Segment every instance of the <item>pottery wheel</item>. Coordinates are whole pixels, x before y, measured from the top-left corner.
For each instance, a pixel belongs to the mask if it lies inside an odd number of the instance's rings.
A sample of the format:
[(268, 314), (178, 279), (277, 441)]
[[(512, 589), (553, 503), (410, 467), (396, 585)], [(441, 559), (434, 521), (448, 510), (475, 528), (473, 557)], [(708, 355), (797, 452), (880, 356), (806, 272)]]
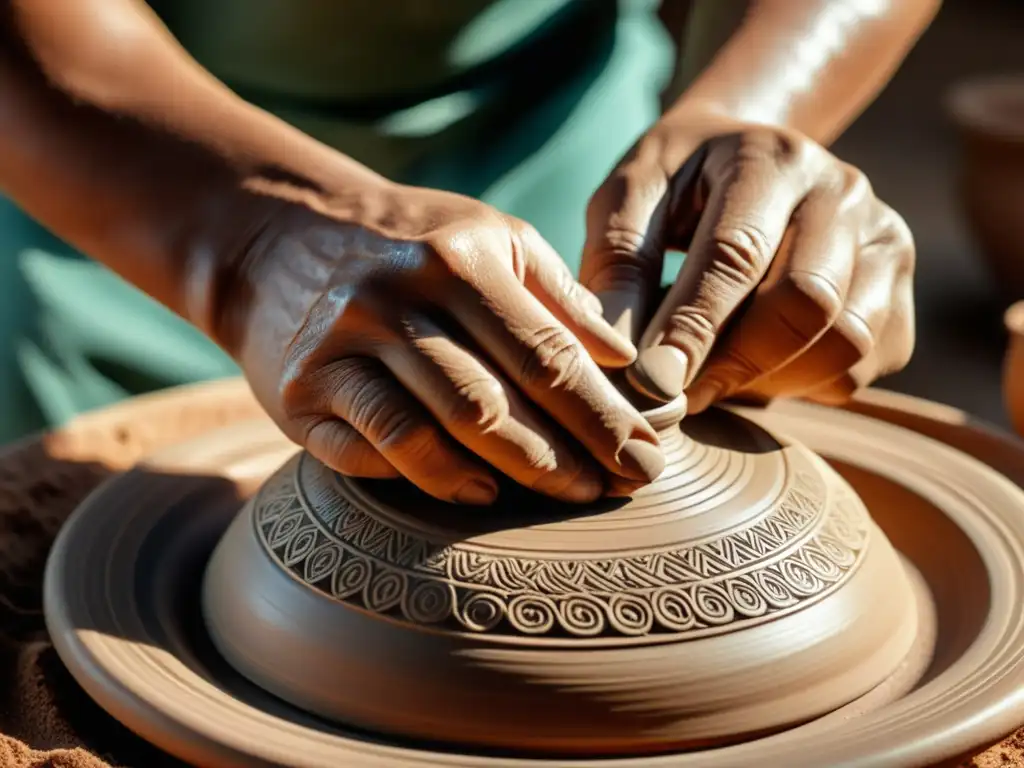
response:
[(866, 417), (806, 405), (744, 416), (795, 438), (835, 466), (900, 553), (916, 593), (916, 637), (902, 666), (866, 695), (827, 716), (770, 736), (709, 750), (653, 756), (597, 759), (502, 756), (471, 746), (413, 741), (326, 722), (273, 696), (236, 673), (216, 652), (199, 611), (200, 581), (211, 552), (245, 500), (294, 451), (267, 422), (258, 422), (167, 451), (99, 489), (68, 522), (51, 553), (46, 582), (47, 620), (59, 654), (85, 689), (117, 719), (165, 750), (202, 765), (411, 766), (745, 766), (755, 763), (781, 765), (900, 765), (933, 763), (1000, 736), (1019, 720), (1024, 679), (1024, 493), (995, 471), (937, 442)]

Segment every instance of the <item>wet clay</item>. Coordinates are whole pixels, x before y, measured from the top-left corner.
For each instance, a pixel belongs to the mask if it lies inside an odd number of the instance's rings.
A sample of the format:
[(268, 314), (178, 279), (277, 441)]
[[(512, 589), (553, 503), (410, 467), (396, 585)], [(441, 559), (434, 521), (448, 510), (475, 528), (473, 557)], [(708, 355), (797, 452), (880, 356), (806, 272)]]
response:
[[(62, 658), (90, 695), (123, 723), (170, 752), (207, 767), (277, 763), (323, 766), (508, 768), (518, 762), (463, 747), (368, 735), (350, 726), (331, 726), (281, 702), (234, 672), (213, 650), (196, 610), (201, 575), (211, 549), (237, 515), (230, 500), (250, 493), (293, 449), (265, 422), (212, 434), (146, 461), (137, 470), (104, 486), (69, 522), (55, 546), (47, 581), (47, 617)], [(768, 435), (786, 450), (785, 434), (827, 457), (902, 554), (918, 605), (919, 631), (904, 664), (872, 691), (831, 715), (752, 742), (712, 750), (633, 759), (600, 756), (599, 762), (560, 758), (530, 760), (536, 766), (719, 768), (763, 763), (798, 766), (813, 754), (817, 764), (924, 765), (942, 762), (997, 739), (1024, 720), (1018, 704), (1023, 669), (1015, 649), (1024, 643), (1014, 614), (1024, 583), (1019, 554), (1024, 548), (1020, 490), (965, 455), (878, 420), (795, 403), (781, 403), (765, 411), (743, 412), (754, 435)], [(408, 649), (437, 628), (363, 610), (376, 621), (400, 623), (410, 632)], [(286, 578), (317, 600), (337, 604), (294, 574)], [(504, 649), (496, 642), (476, 655), (482, 664), (492, 664)], [(406, 684), (399, 674), (390, 674), (380, 688)], [(973, 430), (950, 424), (950, 441)], [(1009, 441), (1000, 455), (1009, 460), (1019, 444)], [(715, 431), (689, 436), (710, 443)], [(474, 537), (494, 535), (485, 525)], [(268, 600), (268, 613), (283, 606)]]
[(204, 616), (218, 649), (246, 678), (304, 710), (380, 733), (537, 754), (613, 755), (671, 751), (743, 739), (803, 722), (842, 706), (881, 683), (904, 659), (918, 631), (911, 590), (897, 556), (850, 486), (808, 449), (722, 409), (680, 423), (685, 399), (646, 413), (666, 452), (666, 472), (628, 499), (571, 507), (509, 485), (494, 508), (474, 510), (440, 503), (400, 481), (358, 481), (333, 472), (304, 452), (274, 475), (235, 520), (212, 557), (204, 585)]
[(1012, 301), (1024, 298), (1024, 219), (1019, 215), (1024, 206), (1024, 76), (1006, 75), (961, 83), (953, 90), (948, 101), (948, 110), (960, 133), (961, 147), (959, 194), (962, 207), (997, 287), (1006, 299)]

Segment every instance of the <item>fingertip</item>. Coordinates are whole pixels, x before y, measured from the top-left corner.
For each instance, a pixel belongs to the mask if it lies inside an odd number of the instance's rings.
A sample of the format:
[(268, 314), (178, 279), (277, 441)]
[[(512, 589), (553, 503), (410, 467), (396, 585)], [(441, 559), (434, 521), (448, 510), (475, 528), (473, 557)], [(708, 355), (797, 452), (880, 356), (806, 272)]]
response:
[(665, 403), (676, 399), (682, 394), (688, 367), (688, 360), (683, 352), (671, 346), (652, 346), (638, 353), (635, 363), (626, 372), (627, 381), (640, 393), (652, 399)]
[(632, 438), (625, 442), (615, 458), (628, 479), (644, 482), (653, 482), (663, 472), (666, 462), (665, 457), (659, 446), (640, 439)]

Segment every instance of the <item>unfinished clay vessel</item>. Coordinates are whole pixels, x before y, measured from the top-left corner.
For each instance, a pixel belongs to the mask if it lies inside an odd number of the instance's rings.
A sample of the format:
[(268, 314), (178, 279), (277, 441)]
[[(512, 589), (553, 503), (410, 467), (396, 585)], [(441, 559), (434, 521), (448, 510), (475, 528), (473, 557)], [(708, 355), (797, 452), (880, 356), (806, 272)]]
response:
[(572, 509), (510, 485), (494, 509), (445, 506), (397, 481), (359, 481), (336, 474), (303, 452), (288, 461), (245, 506), (220, 541), (206, 569), (202, 596), (205, 620), (215, 645), (227, 661), (255, 684), (303, 710), (372, 732), (471, 746), (550, 754), (634, 754), (671, 751), (748, 738), (817, 718), (863, 695), (894, 673), (916, 637), (917, 617), (910, 585), (895, 552), (851, 487), (810, 450), (722, 409), (680, 423), (685, 405), (673, 403), (648, 413), (669, 458), (665, 472), (632, 498)]
[(1000, 290), (1011, 300), (1024, 298), (1024, 198), (1024, 75), (1008, 75), (961, 83), (951, 92), (947, 107), (961, 135), (961, 161), (959, 193), (969, 224)]

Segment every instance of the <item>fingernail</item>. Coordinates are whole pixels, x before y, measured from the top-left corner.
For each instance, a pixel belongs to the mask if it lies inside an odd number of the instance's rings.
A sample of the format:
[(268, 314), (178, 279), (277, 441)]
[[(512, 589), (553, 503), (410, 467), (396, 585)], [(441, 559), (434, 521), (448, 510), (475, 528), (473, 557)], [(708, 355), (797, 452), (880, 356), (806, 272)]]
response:
[(640, 352), (635, 363), (627, 371), (626, 375), (631, 385), (647, 397), (669, 403), (681, 394), (688, 367), (685, 355), (678, 349), (668, 346), (653, 346)]
[(705, 410), (719, 398), (725, 386), (721, 383), (713, 381), (699, 382), (688, 395), (688, 402), (687, 413), (692, 414), (700, 413)]
[(629, 479), (652, 482), (661, 474), (665, 465), (665, 458), (659, 447), (648, 442), (634, 438), (626, 441), (616, 457), (619, 465)]
[(481, 506), (493, 503), (497, 496), (497, 491), (496, 487), (484, 481), (475, 479), (469, 481), (459, 489), (455, 495), (455, 499), (458, 503), (463, 504)]

